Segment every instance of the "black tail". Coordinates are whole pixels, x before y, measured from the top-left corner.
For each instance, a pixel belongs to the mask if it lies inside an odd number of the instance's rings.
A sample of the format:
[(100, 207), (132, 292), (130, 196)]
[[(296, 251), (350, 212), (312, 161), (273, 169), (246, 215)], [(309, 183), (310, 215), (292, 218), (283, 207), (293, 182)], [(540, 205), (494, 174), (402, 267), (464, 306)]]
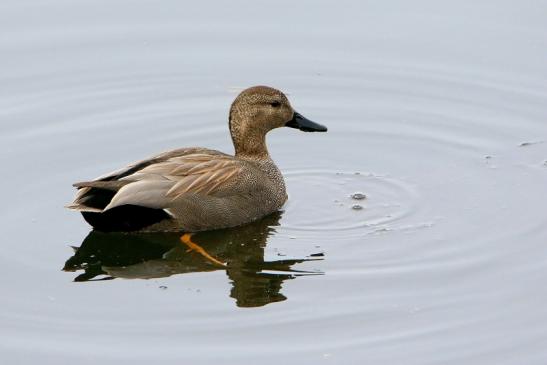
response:
[[(106, 232), (113, 232), (136, 231), (166, 219), (172, 218), (162, 209), (156, 209), (133, 205), (123, 205), (108, 210), (104, 212), (91, 212), (83, 211), (81, 212), (85, 220), (96, 230)], [(117, 192), (115, 191), (98, 188), (91, 188), (86, 194), (79, 199), (79, 203), (86, 206), (99, 209), (104, 209), (110, 202), (113, 197)]]

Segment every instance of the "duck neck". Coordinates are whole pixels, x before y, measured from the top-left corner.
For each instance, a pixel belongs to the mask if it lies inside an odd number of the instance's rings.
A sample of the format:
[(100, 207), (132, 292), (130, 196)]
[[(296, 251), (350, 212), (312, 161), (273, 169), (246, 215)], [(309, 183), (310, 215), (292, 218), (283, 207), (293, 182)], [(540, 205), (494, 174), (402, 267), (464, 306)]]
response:
[(271, 160), (266, 144), (266, 135), (268, 130), (261, 128), (238, 128), (230, 122), (230, 130), (235, 152), (235, 156), (242, 159), (257, 161), (264, 161)]
[(279, 204), (283, 204), (287, 198), (286, 195), (284, 180), (282, 174), (269, 155), (266, 143), (266, 135), (269, 130), (262, 130), (259, 128), (255, 128), (248, 130), (241, 130), (233, 128), (231, 124), (230, 128), (235, 151), (235, 156), (240, 159), (251, 161), (261, 170), (274, 182), (275, 189), (279, 191), (278, 195), (280, 200)]
[(242, 159), (258, 161), (262, 161), (271, 160), (266, 144), (266, 139), (264, 134), (260, 136), (251, 136), (253, 137), (246, 136), (243, 138), (238, 139), (237, 143), (234, 139), (235, 156)]

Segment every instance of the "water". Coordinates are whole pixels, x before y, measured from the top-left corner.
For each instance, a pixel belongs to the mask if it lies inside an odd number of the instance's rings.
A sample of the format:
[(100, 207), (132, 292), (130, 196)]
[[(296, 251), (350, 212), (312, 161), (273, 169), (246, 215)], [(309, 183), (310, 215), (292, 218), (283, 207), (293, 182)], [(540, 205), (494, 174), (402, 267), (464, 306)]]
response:
[[(547, 26), (545, 1), (499, 1), (438, 3), (434, 1), (254, 3), (245, 2), (184, 4), (177, 2), (82, 1), (77, 3), (54, 0), (40, 3), (5, 1), (0, 4), (0, 134), (3, 198), (0, 213), (3, 237), (0, 255), (0, 356), (5, 363), (139, 363), (222, 363), (445, 364), (544, 364), (547, 358), (547, 296), (544, 292), (547, 264), (545, 212), (547, 172)], [(327, 134), (306, 134), (287, 129), (271, 132), (268, 147), (286, 177), (290, 199), (283, 213), (240, 229), (205, 233), (195, 237), (211, 255), (229, 263), (229, 270), (213, 265), (196, 252), (186, 252), (171, 235), (134, 237), (93, 234), (78, 214), (61, 208), (73, 198), (71, 183), (95, 176), (169, 148), (198, 145), (232, 152), (227, 126), (227, 108), (240, 89), (259, 83), (286, 90), (296, 110), (330, 128)], [(350, 196), (361, 191), (367, 199), (356, 201)]]

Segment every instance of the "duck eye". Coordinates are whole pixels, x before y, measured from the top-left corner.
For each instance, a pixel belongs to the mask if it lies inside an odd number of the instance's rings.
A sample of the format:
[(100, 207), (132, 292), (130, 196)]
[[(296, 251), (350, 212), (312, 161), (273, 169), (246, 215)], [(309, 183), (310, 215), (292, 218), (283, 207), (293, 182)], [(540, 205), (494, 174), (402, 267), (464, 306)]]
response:
[(271, 102), (270, 104), (272, 107), (276, 108), (280, 107), (281, 103), (277, 101), (273, 101), (275, 102)]

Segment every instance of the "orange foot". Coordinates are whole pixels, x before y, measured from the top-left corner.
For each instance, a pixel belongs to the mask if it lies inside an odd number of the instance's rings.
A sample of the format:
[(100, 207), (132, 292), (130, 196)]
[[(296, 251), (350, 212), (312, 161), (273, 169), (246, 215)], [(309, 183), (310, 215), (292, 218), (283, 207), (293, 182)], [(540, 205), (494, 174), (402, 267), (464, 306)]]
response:
[(188, 252), (193, 251), (195, 251), (204, 257), (211, 262), (217, 265), (224, 267), (226, 267), (226, 264), (217, 259), (210, 255), (207, 251), (197, 244), (192, 241), (191, 238), (192, 234), (188, 233), (184, 233), (180, 238), (181, 242), (183, 242), (188, 248)]

